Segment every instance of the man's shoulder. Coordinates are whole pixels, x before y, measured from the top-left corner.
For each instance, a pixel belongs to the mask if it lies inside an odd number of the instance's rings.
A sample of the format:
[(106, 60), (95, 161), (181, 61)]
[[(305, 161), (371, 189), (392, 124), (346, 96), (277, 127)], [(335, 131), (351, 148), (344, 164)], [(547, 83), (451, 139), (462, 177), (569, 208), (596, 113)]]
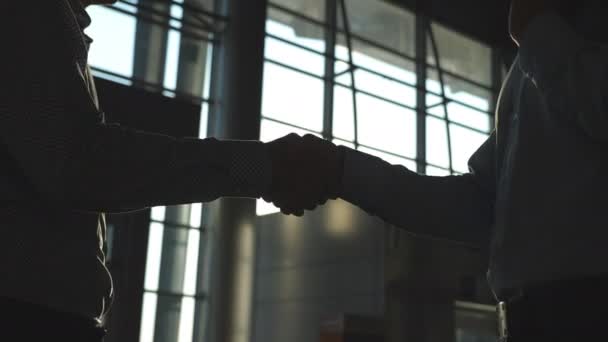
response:
[(4, 29), (0, 30), (0, 40), (11, 49), (17, 51), (19, 55), (24, 55), (20, 52), (31, 52), (38, 58), (43, 57), (52, 59), (53, 56), (63, 56), (63, 52), (74, 50), (72, 47), (78, 42), (76, 34), (72, 34), (74, 23), (74, 19), (66, 0), (46, 0), (44, 1), (37, 1), (35, 6), (25, 1), (1, 1), (0, 13), (2, 25), (7, 25)]
[[(11, 38), (22, 40), (34, 39), (34, 35), (40, 37), (44, 37), (52, 33), (59, 27), (60, 13), (60, 9), (57, 5), (59, 1), (37, 1), (35, 6), (31, 2), (23, 1), (0, 1), (0, 25), (4, 26), (1, 32), (3, 40)], [(30, 2), (30, 6), (26, 5)]]

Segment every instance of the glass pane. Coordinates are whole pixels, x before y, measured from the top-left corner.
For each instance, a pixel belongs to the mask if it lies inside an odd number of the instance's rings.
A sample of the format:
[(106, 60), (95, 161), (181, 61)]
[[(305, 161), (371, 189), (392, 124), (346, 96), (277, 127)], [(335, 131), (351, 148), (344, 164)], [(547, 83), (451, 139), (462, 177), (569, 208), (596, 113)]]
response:
[(325, 74), (325, 61), (323, 56), (280, 41), (270, 37), (265, 40), (266, 49), (265, 50), (265, 57), (272, 60), (288, 65), (297, 69), (305, 71), (321, 77)]
[(313, 134), (319, 137), (319, 134), (312, 133), (305, 130), (292, 127), (291, 126), (275, 122), (270, 120), (262, 119), (261, 124), (261, 134), (260, 141), (268, 142), (282, 137), (291, 133), (295, 133), (301, 136), (308, 134)]
[[(308, 0), (304, 1), (300, 0), (270, 0), (269, 3), (277, 5), (299, 13), (308, 17), (313, 18), (319, 21), (325, 21), (325, 6), (326, 8), (325, 0)], [(273, 8), (272, 5), (268, 7)], [(272, 11), (279, 11), (278, 9)]]
[[(168, 34), (167, 49), (166, 63), (164, 81), (164, 87), (171, 90), (175, 90), (177, 85), (178, 65), (179, 61), (180, 47), (181, 35), (178, 31), (174, 30), (170, 30)], [(172, 6), (173, 8), (177, 6)]]
[(88, 11), (92, 19), (92, 24), (87, 30), (87, 34), (92, 37), (94, 41), (90, 48), (89, 59), (89, 63), (93, 66), (128, 77), (132, 77), (133, 73), (134, 46), (136, 22), (136, 17), (118, 12), (107, 7), (97, 6), (92, 6)]
[[(492, 85), (491, 74), (491, 48), (485, 45), (436, 23), (433, 23), (432, 26), (440, 58), (441, 67), (446, 70), (490, 87)], [(430, 40), (428, 39), (428, 63), (432, 65), (437, 65)]]
[(460, 104), (453, 103), (449, 103), (447, 107), (449, 119), (453, 122), (459, 123), (468, 127), (474, 128), (481, 131), (488, 133), (491, 131), (491, 119), (490, 115), (475, 110)]
[[(412, 85), (416, 84), (415, 64), (411, 60), (377, 47), (361, 41), (352, 40), (353, 54), (353, 63), (358, 67), (370, 70), (372, 72), (379, 73)], [(348, 64), (349, 58), (345, 35), (339, 33), (337, 44), (335, 50), (337, 61), (335, 68), (337, 73), (342, 73), (341, 77), (337, 78), (339, 82), (350, 85), (350, 75), (344, 71), (348, 70)]]
[(323, 120), (323, 81), (270, 63), (266, 63), (264, 69), (262, 114), (267, 117), (290, 123), (302, 127), (318, 132), (322, 132)]
[[(355, 73), (355, 78), (357, 89), (367, 92), (410, 107), (415, 108), (417, 100), (417, 93), (415, 88), (386, 78), (363, 70), (358, 69)], [(392, 67), (378, 60), (375, 64), (377, 66), (383, 65), (383, 68), (376, 68), (388, 70)], [(396, 75), (399, 73), (403, 74), (407, 73), (403, 69), (394, 68), (392, 75)], [(386, 75), (390, 75), (392, 74), (387, 72)]]
[(154, 342), (154, 332), (156, 320), (157, 295), (154, 293), (145, 292), (143, 295), (142, 314), (141, 324), (140, 331), (140, 342)]
[(198, 263), (199, 257), (200, 235), (200, 231), (195, 229), (190, 229), (188, 233), (187, 252), (185, 263), (185, 272), (184, 279), (183, 294), (193, 296), (196, 294), (197, 278)]
[[(491, 92), (446, 75), (444, 75), (444, 82), (446, 82), (444, 89), (446, 97), (451, 100), (459, 101), (459, 103), (453, 102), (448, 102), (448, 112), (450, 120), (473, 128), (487, 132), (491, 131), (491, 114), (488, 113), (492, 99)], [(442, 102), (442, 98), (436, 94), (440, 94), (441, 88), (436, 71), (428, 69), (429, 74), (426, 83), (426, 89), (435, 93), (435, 94), (427, 94), (426, 101), (427, 101), (428, 113), (440, 117), (445, 117), (445, 110)]]
[(450, 128), (452, 144), (453, 167), (455, 171), (464, 173), (469, 171), (468, 166), (468, 161), (472, 155), (487, 139), (488, 135), (483, 134), (460, 127), (451, 124)]
[(280, 209), (272, 204), (267, 202), (262, 199), (258, 199), (256, 202), (256, 215), (259, 216), (264, 216), (273, 214), (280, 213)]
[(182, 299), (180, 320), (179, 325), (178, 339), (177, 342), (193, 342), (194, 325), (195, 303), (195, 299), (191, 297), (183, 297)]
[(339, 86), (335, 86), (334, 89), (333, 128), (333, 136), (344, 140), (353, 141), (354, 139), (354, 115), (352, 97), (352, 93), (350, 89)]
[[(415, 46), (415, 16), (410, 12), (399, 7), (384, 1), (354, 0), (348, 0), (346, 3), (350, 28), (354, 35), (360, 36), (365, 39), (388, 47), (408, 56), (414, 56)], [(338, 18), (339, 26), (343, 28), (341, 11), (338, 11)]]
[(426, 175), (431, 176), (450, 176), (450, 171), (445, 169), (435, 167), (431, 166), (427, 166), (426, 169)]
[(156, 315), (156, 324), (154, 334), (154, 338), (155, 342), (176, 342), (179, 332), (180, 320), (180, 316), (182, 309), (182, 298), (178, 296), (168, 295), (158, 295)]
[[(176, 293), (182, 293), (184, 288), (188, 251), (189, 232), (188, 228), (191, 220), (191, 209), (189, 205), (181, 205), (167, 207), (165, 229), (163, 237), (163, 245), (160, 274), (159, 289)], [(196, 261), (194, 261), (193, 267), (196, 267)]]
[(151, 209), (151, 219), (157, 221), (164, 221), (165, 219), (166, 207), (155, 207)]
[(449, 162), (448, 143), (446, 123), (445, 120), (443, 120), (431, 117), (427, 117), (426, 122), (426, 152), (427, 162), (434, 165), (442, 167), (449, 168)]
[(302, 45), (310, 49), (321, 52), (325, 52), (325, 31), (324, 27), (284, 12), (272, 9), (267, 12), (269, 16), (266, 25), (266, 32), (271, 35)]
[[(265, 57), (315, 74), (320, 76), (324, 76), (325, 60), (323, 55), (287, 43), (273, 37), (267, 37), (265, 43)], [(325, 49), (323, 30), (320, 30), (318, 26), (314, 26), (309, 30), (302, 30), (302, 27), (310, 26), (310, 23), (300, 23), (301, 19), (291, 18), (286, 24), (285, 21), (268, 20), (266, 23), (266, 29), (267, 33), (298, 44), (322, 53)], [(300, 31), (295, 30), (299, 28)]]
[(144, 288), (147, 290), (154, 291), (158, 290), (159, 285), (160, 265), (164, 229), (164, 225), (157, 223), (151, 223), (149, 232), (147, 256), (146, 259), (146, 266)]
[[(356, 66), (355, 76), (357, 89), (412, 108), (416, 106), (417, 98), (415, 89), (412, 85), (416, 85), (415, 65), (408, 60), (396, 56), (359, 41), (354, 41), (353, 59)], [(350, 141), (354, 140), (354, 130), (352, 96), (350, 89), (344, 86), (351, 86), (351, 74), (347, 63), (338, 60), (335, 65), (337, 74), (336, 81), (341, 85), (334, 88), (334, 136)], [(363, 114), (367, 106), (373, 113), (384, 114), (384, 111), (370, 109), (378, 104), (378, 108), (386, 108), (388, 113), (394, 112), (409, 113), (406, 107), (398, 110), (399, 106), (364, 94), (358, 94), (358, 111)], [(342, 34), (340, 43), (336, 47), (336, 56), (344, 61), (348, 60), (348, 51)], [(367, 144), (376, 138), (368, 139), (364, 138), (369, 130), (360, 123), (359, 132), (360, 143)], [(371, 146), (385, 149), (383, 142), (377, 143), (372, 142)], [(401, 149), (391, 150), (391, 152), (406, 153)], [(404, 119), (410, 121), (411, 117), (406, 114)], [(405, 145), (407, 141), (402, 141), (398, 144)], [(358, 120), (366, 120), (361, 115)], [(392, 120), (383, 118), (377, 120)], [(388, 125), (396, 123), (392, 121)], [(412, 131), (416, 131), (412, 125)]]
[(407, 157), (415, 158), (416, 154), (416, 115), (414, 111), (359, 93), (357, 97), (359, 113), (358, 123), (359, 135), (359, 142), (364, 145), (368, 146)]
[(202, 203), (196, 203), (191, 205), (190, 220), (190, 226), (194, 228), (201, 228), (202, 212)]

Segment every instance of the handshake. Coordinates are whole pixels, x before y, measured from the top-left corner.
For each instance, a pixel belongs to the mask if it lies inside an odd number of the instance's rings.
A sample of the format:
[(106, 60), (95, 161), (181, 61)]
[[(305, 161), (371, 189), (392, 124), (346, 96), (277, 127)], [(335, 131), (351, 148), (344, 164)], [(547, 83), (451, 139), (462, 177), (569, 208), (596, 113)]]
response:
[(302, 216), (305, 210), (312, 210), (319, 205), (325, 204), (328, 199), (337, 199), (341, 190), (341, 183), (344, 161), (344, 152), (331, 142), (312, 135), (299, 136), (295, 134), (291, 134), (266, 144), (269, 150), (272, 167), (272, 179), (269, 192), (263, 198), (266, 202), (271, 202), (280, 209), (283, 214), (290, 215)]

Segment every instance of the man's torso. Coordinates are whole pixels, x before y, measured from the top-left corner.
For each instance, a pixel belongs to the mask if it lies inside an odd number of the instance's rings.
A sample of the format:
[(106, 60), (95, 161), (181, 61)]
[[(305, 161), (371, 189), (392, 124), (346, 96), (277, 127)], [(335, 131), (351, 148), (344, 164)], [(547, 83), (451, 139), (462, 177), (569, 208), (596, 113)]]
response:
[[(0, 225), (3, 229), (2, 244), (0, 251), (0, 272), (3, 280), (0, 286), (1, 295), (48, 306), (57, 310), (71, 312), (90, 317), (100, 317), (108, 310), (111, 299), (112, 284), (110, 275), (104, 264), (103, 242), (105, 238), (105, 218), (99, 213), (73, 211), (42, 200), (26, 180), (13, 178), (12, 182), (17, 188), (12, 191), (14, 200), (0, 206)], [(49, 5), (50, 12), (47, 16), (54, 16), (52, 23), (60, 25), (65, 35), (57, 38), (57, 47), (67, 49), (66, 56), (71, 56), (81, 73), (88, 97), (56, 100), (70, 102), (74, 111), (82, 111), (82, 115), (99, 115), (93, 80), (87, 68), (88, 40), (82, 31), (89, 22), (86, 13), (77, 0), (58, 0), (56, 5)], [(25, 22), (26, 25), (37, 25), (36, 30), (45, 30), (44, 23)], [(54, 86), (62, 87), (62, 79), (54, 80)]]
[[(603, 146), (593, 141), (572, 121), (548, 108), (534, 83), (523, 74), (516, 59), (503, 87), (497, 109), (497, 133), (496, 152), (497, 172), (496, 225), (494, 233), (489, 278), (496, 292), (557, 279), (608, 273), (608, 265), (604, 262), (607, 256), (608, 230), (606, 230), (606, 203), (603, 199), (608, 188), (607, 155)], [(588, 31), (601, 20), (586, 14), (584, 22), (579, 20), (577, 30)]]

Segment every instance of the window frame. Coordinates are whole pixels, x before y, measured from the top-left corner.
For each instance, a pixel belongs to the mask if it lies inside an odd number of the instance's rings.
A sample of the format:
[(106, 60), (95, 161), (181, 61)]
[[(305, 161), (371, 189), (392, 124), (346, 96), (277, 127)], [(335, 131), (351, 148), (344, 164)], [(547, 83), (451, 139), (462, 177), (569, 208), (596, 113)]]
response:
[[(492, 85), (485, 85), (468, 78), (443, 69), (441, 73), (451, 78), (468, 83), (491, 94), (489, 110), (484, 110), (447, 96), (449, 102), (486, 115), (490, 118), (490, 127), (487, 131), (451, 120), (440, 115), (430, 113), (426, 100), (426, 95), (443, 96), (440, 92), (432, 91), (426, 88), (426, 82), (428, 78), (428, 70), (438, 70), (437, 66), (427, 61), (429, 49), (427, 41), (428, 37), (426, 28), (430, 19), (419, 13), (414, 13), (416, 22), (416, 43), (416, 56), (409, 56), (392, 48), (353, 33), (350, 34), (353, 39), (387, 52), (415, 64), (416, 69), (417, 83), (406, 82), (365, 67), (356, 65), (358, 69), (414, 89), (418, 94), (417, 106), (409, 106), (370, 92), (363, 90), (332, 80), (336, 75), (333, 62), (350, 62), (335, 56), (335, 44), (337, 34), (344, 34), (344, 29), (338, 27), (338, 1), (327, 1), (325, 21), (318, 20), (269, 0), (268, 6), (269, 10), (279, 11), (325, 29), (326, 52), (322, 52), (288, 40), (267, 32), (266, 37), (280, 41), (284, 43), (321, 56), (326, 59), (326, 67), (325, 76), (320, 76), (276, 60), (265, 57), (264, 62), (279, 66), (324, 81), (325, 87), (324, 123), (322, 133), (327, 140), (339, 139), (343, 141), (343, 137), (333, 137), (333, 86), (345, 87), (354, 91), (400, 107), (415, 111), (418, 117), (416, 130), (417, 134), (417, 157), (413, 158), (401, 155), (396, 156), (414, 161), (419, 165), (417, 172), (424, 173), (427, 166), (452, 171), (447, 167), (431, 163), (426, 160), (426, 117), (433, 117), (443, 121), (450, 125), (462, 128), (489, 136), (494, 122), (494, 108), (500, 87), (502, 78), (497, 72), (500, 68), (500, 61), (495, 48), (490, 47), (492, 56), (491, 71)], [(292, 123), (267, 117), (262, 112), (262, 120), (269, 120), (281, 123), (299, 130), (303, 130), (312, 133), (319, 133), (310, 129), (296, 125)], [(375, 149), (388, 154), (396, 154), (371, 146), (363, 145), (367, 148)], [(355, 146), (362, 145), (355, 139)]]

